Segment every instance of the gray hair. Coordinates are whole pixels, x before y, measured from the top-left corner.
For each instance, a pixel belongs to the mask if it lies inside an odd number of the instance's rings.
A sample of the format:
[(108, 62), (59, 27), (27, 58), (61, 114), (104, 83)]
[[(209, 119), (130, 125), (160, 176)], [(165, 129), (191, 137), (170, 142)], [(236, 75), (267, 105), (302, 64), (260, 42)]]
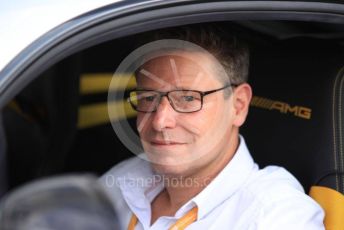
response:
[(211, 53), (220, 63), (223, 67), (229, 79), (225, 79), (220, 76), (219, 80), (225, 84), (231, 83), (234, 84), (240, 84), (248, 81), (249, 63), (249, 50), (247, 45), (234, 34), (231, 33), (224, 28), (213, 24), (208, 24), (202, 25), (198, 24), (157, 30), (147, 35), (143, 40), (147, 40), (176, 39), (183, 40), (194, 43)]

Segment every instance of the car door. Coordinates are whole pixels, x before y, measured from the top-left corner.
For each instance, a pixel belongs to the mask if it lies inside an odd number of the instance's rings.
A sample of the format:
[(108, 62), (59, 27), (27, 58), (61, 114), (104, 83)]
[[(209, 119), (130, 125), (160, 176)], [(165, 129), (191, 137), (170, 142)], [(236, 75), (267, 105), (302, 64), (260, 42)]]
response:
[[(99, 82), (113, 75), (112, 68), (96, 60), (105, 60), (109, 58), (123, 58), (133, 46), (131, 42), (137, 40), (139, 34), (162, 28), (198, 23), (208, 23), (229, 22), (244, 31), (245, 36), (253, 35), (256, 47), (261, 48), (267, 43), (266, 47), (275, 47), (269, 43), (295, 38), (302, 38), (306, 40), (305, 44), (314, 39), (322, 39), (324, 43), (335, 43), (339, 47), (343, 43), (344, 5), (339, 1), (303, 1), (132, 1), (112, 2), (104, 1), (95, 5), (90, 4), (79, 11), (71, 11), (63, 18), (50, 24), (34, 36), (29, 42), (18, 45), (3, 59), (0, 75), (0, 105), (6, 113), (4, 140), (9, 151), (3, 150), (2, 165), (4, 178), (2, 184), (3, 190), (16, 187), (24, 183), (40, 177), (68, 172), (85, 171), (101, 173), (112, 165), (129, 156), (125, 147), (119, 139), (99, 139), (113, 144), (104, 148), (105, 155), (91, 154), (96, 151), (101, 152), (100, 146), (106, 146), (100, 141), (92, 141), (94, 137), (100, 137), (99, 132), (107, 138), (112, 127), (109, 120), (104, 119), (104, 106), (100, 120), (84, 120), (96, 107), (86, 107), (99, 102), (91, 92), (92, 79)], [(335, 162), (331, 164), (339, 176), (333, 188), (340, 193), (344, 192), (343, 178), (344, 164), (344, 157), (338, 149)], [(33, 109), (32, 102), (40, 101), (51, 116), (44, 117), (45, 110)], [(88, 128), (108, 123), (108, 129), (99, 131)], [(110, 150), (116, 148), (124, 154), (114, 157), (109, 154)], [(33, 87), (29, 86), (38, 79), (43, 79)], [(257, 48), (257, 60), (263, 52)], [(113, 53), (109, 52), (104, 56), (109, 47), (113, 47)], [(13, 117), (23, 111), (19, 120)], [(4, 47), (11, 41), (7, 37), (7, 42), (2, 43)], [(290, 103), (282, 101), (294, 111)], [(323, 25), (320, 32), (310, 27), (319, 28)], [(49, 76), (55, 76), (54, 80), (48, 81)], [(36, 19), (35, 23), (39, 26), (42, 22)], [(336, 142), (341, 143), (341, 138), (336, 137)], [(36, 12), (50, 12), (44, 9)], [(31, 32), (27, 31), (21, 36), (25, 36)], [(282, 47), (283, 43), (278, 43), (277, 47)], [(52, 4), (49, 9), (55, 9)], [(340, 114), (336, 120), (341, 120)], [(118, 65), (119, 60), (113, 62)], [(297, 167), (298, 172), (303, 171)], [(79, 3), (72, 7), (77, 7)]]

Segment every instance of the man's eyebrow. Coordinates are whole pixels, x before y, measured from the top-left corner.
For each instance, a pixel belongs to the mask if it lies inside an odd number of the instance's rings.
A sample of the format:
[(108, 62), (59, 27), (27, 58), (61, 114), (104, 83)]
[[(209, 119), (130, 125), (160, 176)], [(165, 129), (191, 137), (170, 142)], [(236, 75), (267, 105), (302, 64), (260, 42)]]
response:
[(149, 90), (150, 91), (151, 90), (156, 91), (156, 89), (148, 88), (140, 87), (136, 87), (135, 90)]
[(188, 87), (176, 87), (175, 90), (195, 90)]
[[(140, 87), (136, 87), (135, 90), (144, 90), (142, 91), (146, 90), (149, 91), (153, 91), (164, 92), (158, 89), (148, 88)], [(191, 90), (195, 90), (197, 89), (192, 89), (184, 87), (179, 87), (177, 86), (172, 89), (167, 91), (182, 90), (187, 90), (185, 91)]]

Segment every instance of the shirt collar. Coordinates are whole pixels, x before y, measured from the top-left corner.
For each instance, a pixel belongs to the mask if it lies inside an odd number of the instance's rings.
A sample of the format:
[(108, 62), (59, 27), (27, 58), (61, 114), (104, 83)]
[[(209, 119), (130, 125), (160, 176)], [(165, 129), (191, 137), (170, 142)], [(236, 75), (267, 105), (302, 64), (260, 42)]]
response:
[(151, 203), (154, 198), (163, 190), (163, 183), (157, 177), (154, 173), (148, 161), (142, 159), (142, 156), (139, 156), (136, 160), (136, 164), (131, 166), (132, 170), (128, 171), (121, 176), (116, 178), (118, 184), (121, 191), (123, 197), (130, 209), (137, 217), (141, 223), (145, 226), (150, 226), (151, 216)]
[(154, 173), (149, 163), (141, 158), (142, 159), (138, 159), (136, 167), (134, 166), (131, 171), (126, 172), (122, 177), (118, 177), (117, 181), (121, 190), (122, 194), (127, 201), (128, 204), (135, 206), (138, 208), (143, 208), (147, 205), (147, 201), (150, 203), (154, 197), (158, 194), (155, 194), (163, 189), (163, 185), (160, 180), (159, 176)]

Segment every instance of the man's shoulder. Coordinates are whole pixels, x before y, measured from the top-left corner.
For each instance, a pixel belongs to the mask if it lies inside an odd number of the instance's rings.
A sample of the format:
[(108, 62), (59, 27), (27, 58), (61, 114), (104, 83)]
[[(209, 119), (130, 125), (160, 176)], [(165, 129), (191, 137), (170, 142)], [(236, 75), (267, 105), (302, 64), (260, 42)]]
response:
[(119, 177), (127, 175), (128, 173), (132, 174), (136, 174), (140, 175), (142, 170), (146, 171), (150, 167), (149, 163), (139, 157), (133, 157), (128, 159), (127, 159), (119, 163), (114, 166), (104, 174), (103, 174), (101, 178), (105, 177), (110, 175), (116, 178)]
[(274, 201), (275, 200), (285, 199), (286, 197), (295, 196), (307, 197), (302, 186), (298, 180), (288, 171), (285, 168), (277, 166), (268, 166), (255, 172), (250, 178), (246, 184), (245, 189), (246, 190), (250, 191), (255, 198), (261, 200), (261, 202), (266, 204)]
[(150, 173), (150, 167), (149, 163), (139, 157), (132, 157), (121, 162), (117, 164), (101, 176), (98, 181), (100, 183), (111, 198), (115, 206), (121, 206), (125, 205), (124, 200), (120, 199), (123, 195), (121, 190), (122, 187), (128, 180), (146, 176)]
[(284, 168), (279, 166), (268, 166), (255, 172), (253, 176), (251, 178), (251, 185), (259, 187), (260, 189), (264, 189), (268, 188), (273, 189), (277, 189), (282, 186), (283, 187), (290, 187), (303, 193), (304, 193), (304, 190), (302, 186), (298, 180), (288, 171)]
[(257, 171), (250, 179), (244, 188), (249, 195), (256, 203), (259, 207), (261, 220), (259, 222), (264, 225), (285, 224), (288, 226), (300, 226), (296, 223), (299, 221), (299, 224), (304, 223), (306, 227), (308, 223), (311, 226), (321, 226), (324, 214), (320, 206), (310, 197), (305, 193), (303, 187), (294, 176), (282, 167), (274, 166), (269, 166)]

